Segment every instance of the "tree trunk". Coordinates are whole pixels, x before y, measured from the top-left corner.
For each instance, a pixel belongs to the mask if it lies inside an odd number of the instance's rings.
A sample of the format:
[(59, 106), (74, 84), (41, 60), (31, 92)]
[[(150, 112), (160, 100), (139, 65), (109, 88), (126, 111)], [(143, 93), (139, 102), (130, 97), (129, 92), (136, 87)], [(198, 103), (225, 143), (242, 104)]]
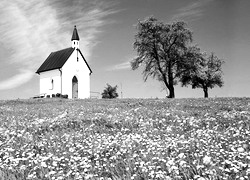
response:
[(204, 98), (208, 98), (208, 88), (206, 87), (203, 88), (204, 94)]
[(168, 74), (169, 86), (168, 90), (169, 88), (169, 94), (168, 98), (175, 98), (174, 87), (174, 80), (172, 70), (171, 62), (169, 60), (168, 70)]
[(174, 87), (173, 85), (170, 85), (169, 91), (169, 95), (168, 98), (175, 98)]

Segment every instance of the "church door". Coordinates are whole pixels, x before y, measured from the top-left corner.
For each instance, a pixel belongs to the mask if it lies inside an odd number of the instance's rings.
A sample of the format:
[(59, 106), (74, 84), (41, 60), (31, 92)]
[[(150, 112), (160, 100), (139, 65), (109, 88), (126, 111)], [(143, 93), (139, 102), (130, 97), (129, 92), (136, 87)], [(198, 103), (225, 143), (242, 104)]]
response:
[(72, 80), (72, 97), (73, 99), (78, 98), (78, 81), (75, 75)]

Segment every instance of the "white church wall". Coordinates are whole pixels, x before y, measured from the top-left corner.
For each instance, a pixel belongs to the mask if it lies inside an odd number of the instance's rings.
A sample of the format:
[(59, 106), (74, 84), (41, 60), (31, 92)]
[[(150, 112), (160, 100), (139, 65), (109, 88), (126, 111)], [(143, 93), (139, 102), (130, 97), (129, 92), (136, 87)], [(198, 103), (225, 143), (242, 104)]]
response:
[[(61, 82), (60, 71), (57, 69), (54, 70), (43, 72), (40, 73), (40, 94), (45, 94), (45, 96), (48, 95), (52, 96), (52, 94), (61, 93)], [(52, 81), (53, 79), (53, 83), (52, 85)]]
[[(68, 98), (72, 98), (72, 80), (74, 76), (76, 76), (78, 81), (78, 98), (82, 98), (81, 99), (90, 97), (90, 76), (89, 74), (90, 72), (80, 53), (75, 50), (69, 58), (62, 68), (62, 80), (63, 94), (68, 94)], [(78, 56), (78, 60), (77, 62), (77, 58)]]

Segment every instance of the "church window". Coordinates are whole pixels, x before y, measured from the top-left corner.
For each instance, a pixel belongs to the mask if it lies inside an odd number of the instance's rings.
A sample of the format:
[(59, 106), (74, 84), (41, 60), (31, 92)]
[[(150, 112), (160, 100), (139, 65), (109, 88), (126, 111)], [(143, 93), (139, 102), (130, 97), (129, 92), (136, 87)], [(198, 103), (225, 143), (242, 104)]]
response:
[(50, 89), (53, 90), (54, 86), (54, 81), (55, 80), (51, 79)]
[(78, 54), (78, 49), (77, 52), (77, 63), (79, 61)]

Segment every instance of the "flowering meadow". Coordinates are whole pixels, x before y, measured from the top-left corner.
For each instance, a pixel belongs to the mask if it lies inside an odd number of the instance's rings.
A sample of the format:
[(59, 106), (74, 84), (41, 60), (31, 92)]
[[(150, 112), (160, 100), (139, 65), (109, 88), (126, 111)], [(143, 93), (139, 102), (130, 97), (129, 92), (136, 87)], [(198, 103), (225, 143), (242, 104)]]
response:
[(250, 98), (211, 98), (207, 99), (125, 99), (107, 100), (97, 99), (79, 100), (57, 99), (43, 99), (0, 101), (0, 179), (51, 180), (139, 180), (157, 179), (162, 180), (238, 180), (250, 179)]

